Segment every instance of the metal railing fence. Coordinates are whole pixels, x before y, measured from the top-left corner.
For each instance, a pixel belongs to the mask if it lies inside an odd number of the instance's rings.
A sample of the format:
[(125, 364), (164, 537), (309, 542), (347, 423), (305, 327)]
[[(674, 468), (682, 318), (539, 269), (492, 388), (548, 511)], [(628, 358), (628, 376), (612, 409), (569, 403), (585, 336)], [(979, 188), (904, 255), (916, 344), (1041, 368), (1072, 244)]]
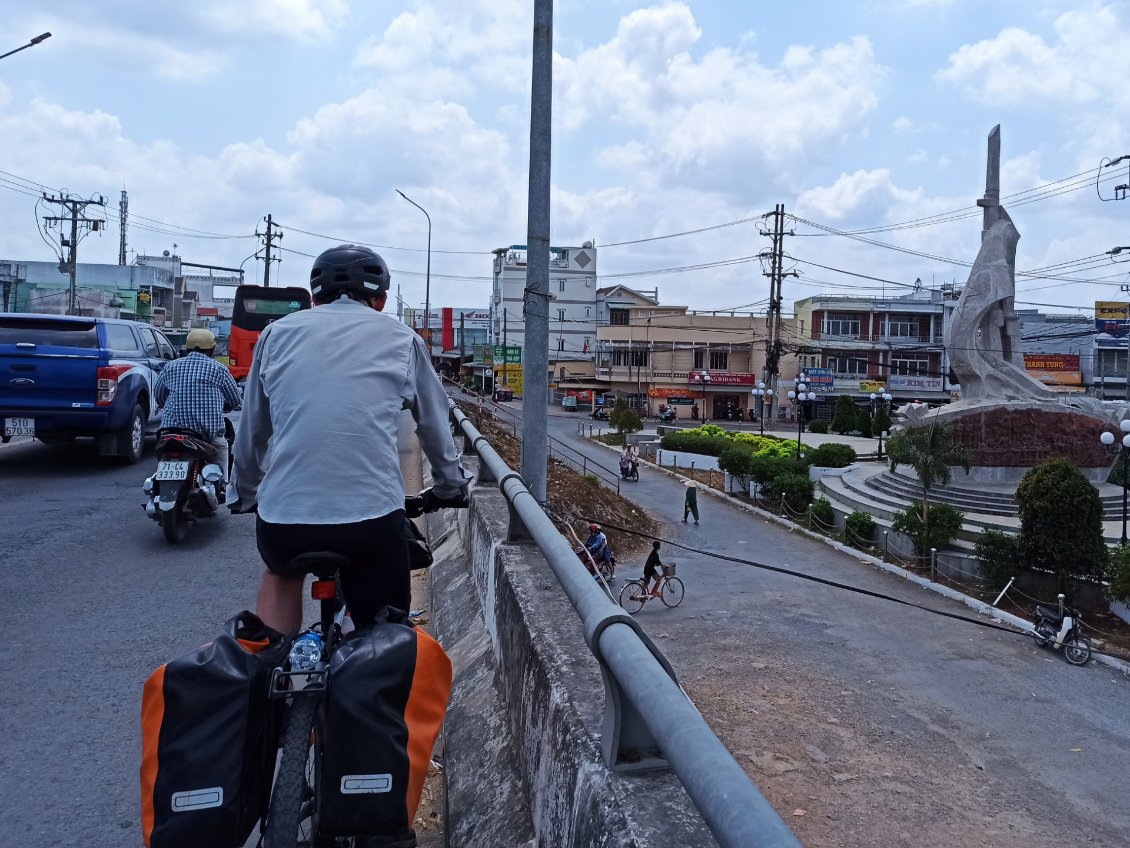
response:
[(507, 500), (510, 516), (507, 538), (510, 542), (533, 542), (542, 554), (580, 617), (589, 648), (600, 665), (605, 688), (602, 751), (607, 767), (623, 771), (669, 764), (722, 848), (801, 848), (798, 840), (723, 745), (676, 682), (673, 669), (632, 617), (615, 605), (579, 564), (575, 552), (514, 470), (510, 469), (468, 418), (452, 401), (451, 414), (457, 433), (464, 437), (464, 452), (478, 454), (480, 472), (477, 482), (497, 485)]

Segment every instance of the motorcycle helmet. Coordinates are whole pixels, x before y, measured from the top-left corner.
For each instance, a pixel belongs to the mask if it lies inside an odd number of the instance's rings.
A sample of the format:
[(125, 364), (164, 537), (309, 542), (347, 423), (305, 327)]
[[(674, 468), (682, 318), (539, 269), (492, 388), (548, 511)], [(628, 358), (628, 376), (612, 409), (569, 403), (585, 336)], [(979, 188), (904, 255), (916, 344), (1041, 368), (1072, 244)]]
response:
[(589, 528), (590, 532), (596, 533), (601, 531), (601, 526), (595, 523), (590, 523)]
[(197, 328), (190, 331), (187, 336), (185, 346), (186, 351), (199, 350), (197, 351), (206, 352), (215, 348), (216, 344), (216, 339), (213, 333), (206, 329)]
[(326, 303), (343, 292), (366, 299), (379, 296), (388, 291), (390, 284), (390, 272), (383, 258), (368, 247), (349, 244), (345, 244), (323, 251), (314, 261), (310, 275), (310, 288), (313, 299), (320, 303)]

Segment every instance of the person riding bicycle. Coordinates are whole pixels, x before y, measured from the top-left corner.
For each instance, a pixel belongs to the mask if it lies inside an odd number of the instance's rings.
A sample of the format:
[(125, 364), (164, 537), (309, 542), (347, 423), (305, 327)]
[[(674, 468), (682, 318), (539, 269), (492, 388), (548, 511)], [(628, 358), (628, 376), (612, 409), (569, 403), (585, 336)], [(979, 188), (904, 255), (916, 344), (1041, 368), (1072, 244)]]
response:
[[(652, 550), (649, 554), (644, 566), (643, 581), (644, 591), (654, 596), (659, 595), (662, 576), (659, 569), (667, 565), (660, 560), (660, 541), (656, 540), (652, 545)], [(654, 580), (654, 585), (649, 587), (649, 581)]]
[[(165, 365), (159, 374), (154, 386), (154, 400), (161, 408), (161, 428), (166, 429), (183, 429), (196, 433), (211, 445), (215, 452), (216, 460), (226, 478), (228, 467), (228, 448), (223, 415), (226, 406), (232, 410), (240, 409), (242, 401), (238, 385), (227, 369), (213, 358), (216, 345), (215, 334), (205, 329), (191, 329), (186, 338), (186, 355)], [(224, 494), (222, 481), (219, 494)]]
[(289, 561), (302, 552), (333, 551), (350, 558), (356, 565), (342, 569), (340, 581), (356, 627), (369, 626), (384, 605), (410, 610), (410, 568), (398, 436), (402, 410), (409, 410), (416, 423), (416, 435), (432, 467), (433, 487), (425, 493), (425, 512), (441, 506), (466, 506), (468, 483), (448, 423), (448, 400), (424, 342), (411, 328), (383, 312), (391, 278), (386, 262), (367, 246), (341, 245), (324, 251), (313, 263), (309, 281), (315, 308), (295, 312), (268, 325), (259, 338), (245, 387), (244, 412), (234, 448), (235, 461), (228, 505), (233, 512), (256, 512), (257, 547), (266, 565), (258, 595), (257, 613), (266, 624), (285, 633), (297, 630), (301, 623), (303, 574), (291, 571)]
[(589, 526), (590, 534), (584, 545), (585, 549), (589, 552), (594, 562), (606, 562), (611, 563), (613, 559), (612, 550), (607, 538), (598, 524), (592, 523)]

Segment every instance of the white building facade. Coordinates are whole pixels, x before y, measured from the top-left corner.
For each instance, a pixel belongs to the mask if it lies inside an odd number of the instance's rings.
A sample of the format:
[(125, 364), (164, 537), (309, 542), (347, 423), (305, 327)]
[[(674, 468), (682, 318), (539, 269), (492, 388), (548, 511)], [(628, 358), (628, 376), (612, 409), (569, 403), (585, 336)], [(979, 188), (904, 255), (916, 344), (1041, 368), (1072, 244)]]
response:
[[(597, 252), (590, 241), (579, 247), (551, 247), (549, 277), (549, 360), (591, 360), (598, 326), (597, 303)], [(493, 288), (490, 306), (491, 340), (493, 344), (525, 348), (524, 297), (527, 280), (527, 253), (525, 244), (494, 250)]]

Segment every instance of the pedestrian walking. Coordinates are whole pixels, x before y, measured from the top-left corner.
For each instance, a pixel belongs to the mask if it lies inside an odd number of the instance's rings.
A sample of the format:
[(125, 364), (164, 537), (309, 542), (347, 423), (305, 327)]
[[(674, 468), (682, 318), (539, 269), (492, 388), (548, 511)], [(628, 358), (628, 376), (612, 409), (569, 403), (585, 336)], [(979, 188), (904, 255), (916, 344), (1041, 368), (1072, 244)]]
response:
[(693, 515), (695, 525), (699, 524), (699, 514), (697, 502), (697, 486), (694, 480), (687, 480), (685, 484), (686, 490), (684, 505), (684, 515), (683, 522), (686, 523), (688, 519), (688, 514)]

